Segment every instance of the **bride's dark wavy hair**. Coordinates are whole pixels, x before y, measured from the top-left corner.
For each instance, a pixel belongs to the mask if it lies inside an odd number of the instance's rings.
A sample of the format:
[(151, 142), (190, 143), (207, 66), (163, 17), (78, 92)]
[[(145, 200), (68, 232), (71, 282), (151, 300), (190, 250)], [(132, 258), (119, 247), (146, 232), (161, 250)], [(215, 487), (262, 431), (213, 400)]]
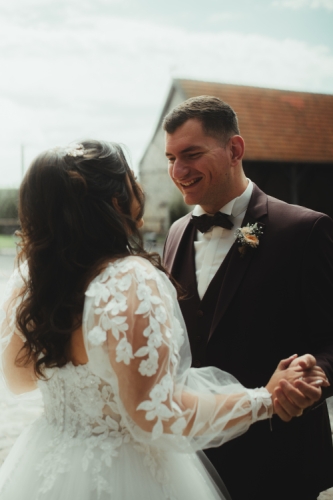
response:
[(19, 195), (20, 241), (19, 264), (26, 260), (30, 274), (25, 278), (22, 293), (22, 302), (17, 311), (16, 324), (27, 340), (16, 362), (24, 365), (33, 361), (36, 375), (41, 378), (45, 367), (61, 367), (68, 362), (66, 351), (72, 334), (81, 324), (85, 290), (90, 280), (99, 273), (105, 263), (112, 258), (135, 254), (145, 258), (164, 271), (158, 254), (149, 254), (143, 249), (142, 238), (130, 210), (134, 195), (138, 201), (140, 209), (137, 219), (142, 217), (144, 196), (133, 175), (120, 146), (114, 143), (91, 140), (81, 142), (84, 150), (75, 148), (68, 155), (68, 150), (57, 148), (42, 153), (33, 161), (22, 182)]

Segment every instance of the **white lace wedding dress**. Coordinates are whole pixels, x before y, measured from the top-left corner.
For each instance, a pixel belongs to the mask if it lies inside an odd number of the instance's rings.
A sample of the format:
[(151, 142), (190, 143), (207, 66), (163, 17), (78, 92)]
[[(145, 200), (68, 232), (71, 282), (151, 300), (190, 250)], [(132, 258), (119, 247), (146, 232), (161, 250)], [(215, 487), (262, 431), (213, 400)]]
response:
[[(174, 289), (165, 275), (157, 270), (145, 259), (131, 256), (113, 262), (91, 282), (86, 292), (83, 319), (83, 335), (89, 363), (75, 367), (71, 362), (61, 368), (46, 369), (47, 380), (38, 380), (36, 384), (42, 393), (45, 411), (18, 439), (0, 470), (0, 500), (157, 500), (161, 499), (186, 500), (223, 498), (196, 451), (208, 447), (217, 446), (245, 432), (253, 421), (271, 416), (271, 398), (266, 389), (247, 390), (230, 375), (215, 368), (190, 369), (191, 358), (188, 340)], [(5, 361), (8, 352), (22, 346), (23, 340), (15, 329), (15, 311), (20, 301), (17, 297), (23, 280), (17, 270), (10, 280), (1, 321), (2, 370), (9, 388), (20, 369)]]

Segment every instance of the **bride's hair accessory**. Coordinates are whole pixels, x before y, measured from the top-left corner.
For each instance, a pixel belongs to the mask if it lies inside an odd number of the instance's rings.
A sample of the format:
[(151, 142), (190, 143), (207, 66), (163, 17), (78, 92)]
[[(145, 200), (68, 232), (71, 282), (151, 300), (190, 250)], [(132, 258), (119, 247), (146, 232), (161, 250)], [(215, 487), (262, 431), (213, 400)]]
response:
[(237, 229), (235, 233), (236, 243), (237, 241), (239, 251), (243, 257), (244, 256), (248, 248), (257, 248), (259, 245), (259, 239), (263, 232), (262, 227), (257, 223), (250, 225), (249, 222), (246, 226)]
[(74, 157), (80, 157), (84, 156), (85, 152), (84, 146), (81, 144), (73, 144), (66, 148), (65, 147), (66, 155)]

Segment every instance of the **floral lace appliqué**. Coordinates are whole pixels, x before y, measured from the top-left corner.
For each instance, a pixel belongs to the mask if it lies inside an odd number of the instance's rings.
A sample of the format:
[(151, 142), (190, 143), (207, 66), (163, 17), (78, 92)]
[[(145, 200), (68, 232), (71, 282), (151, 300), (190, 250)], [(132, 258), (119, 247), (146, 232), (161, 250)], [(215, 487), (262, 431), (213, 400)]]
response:
[(53, 437), (48, 443), (43, 451), (43, 459), (36, 470), (41, 477), (41, 482), (39, 494), (42, 495), (51, 490), (59, 474), (66, 472), (70, 466), (68, 450), (77, 446), (85, 450), (82, 455), (81, 463), (83, 471), (91, 470), (93, 478), (92, 487), (98, 499), (103, 492), (112, 493), (112, 488), (102, 472), (103, 468), (112, 466), (113, 457), (117, 457), (119, 448), (124, 443), (130, 442), (131, 436), (122, 422), (112, 389), (89, 370), (89, 364), (77, 367), (69, 363), (65, 367), (48, 370), (48, 381), (39, 381), (39, 385), (43, 395), (45, 410), (45, 415), (37, 422), (38, 426), (51, 424)]
[[(116, 352), (116, 362), (129, 365), (134, 358), (143, 358), (139, 364), (138, 370), (140, 375), (144, 377), (151, 377), (155, 375), (159, 367), (159, 349), (165, 341), (170, 352), (169, 366), (165, 375), (153, 388), (149, 394), (149, 400), (141, 401), (136, 410), (144, 410), (148, 421), (156, 420), (152, 433), (153, 440), (159, 438), (163, 432), (163, 422), (172, 418), (176, 421), (170, 427), (173, 433), (180, 435), (186, 424), (184, 418), (179, 418), (178, 410), (172, 402), (173, 382), (172, 375), (179, 360), (179, 348), (183, 341), (184, 332), (176, 318), (172, 318), (173, 333), (170, 329), (171, 323), (161, 297), (166, 297), (171, 306), (174, 298), (170, 297), (168, 290), (163, 284), (163, 280), (156, 271), (151, 271), (137, 260), (125, 259), (120, 259), (107, 267), (101, 276), (97, 277), (85, 294), (92, 298), (95, 306), (95, 326), (87, 333), (88, 339), (92, 346), (106, 342), (107, 332), (109, 330), (117, 341)], [(128, 339), (129, 327), (126, 312), (129, 306), (125, 292), (129, 290), (131, 286), (135, 287), (137, 306), (133, 314), (144, 317), (149, 325), (139, 334), (143, 336), (144, 344), (134, 352), (132, 345)], [(158, 290), (158, 295), (153, 291)], [(103, 307), (102, 301), (106, 302)]]

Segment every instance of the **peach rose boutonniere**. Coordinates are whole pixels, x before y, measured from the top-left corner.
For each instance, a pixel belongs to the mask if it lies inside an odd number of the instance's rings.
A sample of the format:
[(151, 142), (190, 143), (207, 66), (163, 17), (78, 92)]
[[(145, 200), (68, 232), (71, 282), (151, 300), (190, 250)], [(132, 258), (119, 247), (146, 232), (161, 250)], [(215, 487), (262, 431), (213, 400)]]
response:
[(256, 223), (251, 225), (249, 224), (243, 227), (236, 230), (235, 235), (236, 241), (238, 245), (238, 249), (241, 255), (244, 256), (248, 248), (256, 249), (259, 245), (259, 239), (263, 232), (261, 227)]

